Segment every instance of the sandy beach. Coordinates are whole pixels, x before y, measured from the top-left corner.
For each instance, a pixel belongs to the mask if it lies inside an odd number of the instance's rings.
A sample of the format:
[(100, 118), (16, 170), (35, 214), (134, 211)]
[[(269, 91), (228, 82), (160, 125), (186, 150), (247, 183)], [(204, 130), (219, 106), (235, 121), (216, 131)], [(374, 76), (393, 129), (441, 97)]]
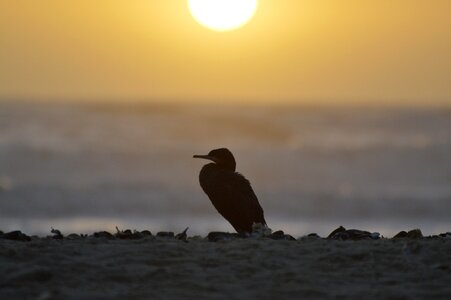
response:
[(272, 240), (267, 238), (245, 239), (211, 242), (204, 238), (190, 238), (185, 242), (171, 238), (157, 238), (149, 236), (138, 240), (127, 240), (87, 237), (77, 240), (44, 238), (33, 238), (28, 242), (0, 239), (0, 299), (7, 299), (448, 299), (451, 295), (451, 242), (450, 238), (390, 239), (351, 241), (330, 240), (317, 238), (301, 238), (294, 241)]

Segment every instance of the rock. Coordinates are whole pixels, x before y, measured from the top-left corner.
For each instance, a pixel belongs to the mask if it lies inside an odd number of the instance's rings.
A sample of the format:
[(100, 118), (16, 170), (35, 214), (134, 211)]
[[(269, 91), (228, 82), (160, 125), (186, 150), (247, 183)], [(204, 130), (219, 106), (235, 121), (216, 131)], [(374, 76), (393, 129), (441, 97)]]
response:
[(423, 236), (423, 235), (420, 229), (413, 229), (415, 230), (411, 230), (407, 232), (407, 238), (416, 239), (422, 238)]
[(179, 240), (185, 241), (186, 243), (187, 239), (187, 232), (189, 228), (188, 226), (183, 232), (176, 235), (175, 238)]
[(407, 236), (407, 232), (405, 231), (400, 231), (400, 232), (396, 234), (393, 238), (393, 239), (406, 238)]
[(133, 231), (133, 232), (129, 229), (127, 229), (123, 231), (120, 231), (117, 226), (116, 228), (117, 232), (115, 235), (117, 238), (122, 239), (140, 239), (144, 237), (144, 235), (140, 232), (136, 230)]
[(268, 236), (270, 238), (274, 240), (286, 240), (295, 241), (296, 239), (290, 235), (286, 234), (281, 230), (280, 230), (278, 231), (277, 231)]
[(276, 231), (269, 236), (272, 238), (281, 238), (286, 234), (281, 230), (277, 230), (279, 231)]
[(439, 236), (440, 238), (451, 239), (451, 232), (445, 232), (447, 233), (443, 233), (439, 234)]
[(92, 235), (96, 238), (100, 238), (113, 239), (116, 238), (110, 233), (106, 231), (99, 231), (101, 232), (96, 232)]
[(117, 233), (116, 231), (115, 237), (121, 239), (132, 239), (133, 234), (131, 230), (129, 229), (127, 229), (123, 231), (119, 230), (119, 229), (116, 225), (116, 227)]
[(370, 234), (370, 238), (373, 239), (380, 239), (380, 233), (376, 232), (374, 232)]
[(83, 238), (79, 235), (74, 233), (70, 234), (66, 237), (66, 238), (70, 240), (75, 240)]
[(330, 233), (328, 237), (326, 238), (331, 238), (337, 234), (338, 233), (344, 232), (347, 230), (342, 226), (339, 227)]
[(372, 239), (376, 239), (380, 238), (378, 233), (374, 233), (374, 234), (367, 231), (360, 230), (354, 229), (351, 229), (343, 231), (340, 230), (330, 237), (330, 234), (328, 238), (332, 239), (345, 240), (357, 240)]
[(145, 237), (142, 233), (136, 230), (134, 230), (130, 237), (132, 239), (141, 239)]
[(415, 229), (407, 232), (405, 231), (401, 231), (392, 238), (394, 239), (407, 238), (412, 239), (416, 239), (423, 238), (423, 235), (420, 229)]
[(315, 233), (311, 233), (306, 236), (309, 238), (319, 238), (321, 237), (317, 234)]
[(214, 242), (222, 241), (227, 240), (231, 240), (236, 238), (240, 236), (239, 235), (235, 233), (219, 232), (210, 232), (207, 237), (209, 241)]
[(174, 232), (158, 232), (156, 236), (162, 238), (174, 238)]
[(332, 237), (329, 238), (328, 236), (328, 239), (346, 240), (348, 240), (350, 238), (348, 232), (347, 234), (345, 230), (344, 232), (339, 232), (335, 233)]
[(13, 232), (4, 233), (1, 237), (1, 238), (10, 240), (23, 241), (31, 241), (31, 238), (25, 234), (20, 231), (11, 231)]
[(367, 239), (371, 238), (371, 233), (367, 231), (364, 231), (355, 229), (346, 230), (346, 233), (348, 233), (350, 238), (350, 239), (355, 240)]
[(140, 232), (142, 233), (141, 234), (144, 236), (152, 236), (151, 232), (148, 230), (144, 230)]
[(60, 231), (60, 230), (52, 228), (51, 229), (51, 233), (53, 234), (52, 238), (55, 239), (62, 239), (64, 238), (61, 232)]

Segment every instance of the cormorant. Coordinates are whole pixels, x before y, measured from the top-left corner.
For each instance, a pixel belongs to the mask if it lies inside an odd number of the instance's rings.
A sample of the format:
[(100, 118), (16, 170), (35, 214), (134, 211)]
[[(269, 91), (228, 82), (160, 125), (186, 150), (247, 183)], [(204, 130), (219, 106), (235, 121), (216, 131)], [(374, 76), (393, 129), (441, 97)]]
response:
[(264, 213), (252, 188), (249, 181), (242, 175), (235, 171), (236, 167), (236, 163), (233, 155), (227, 148), (221, 148), (210, 151), (208, 155), (194, 155), (193, 158), (201, 158), (210, 160), (214, 162), (203, 166), (199, 176), (200, 185), (209, 198), (216, 209), (234, 228), (239, 233), (252, 233), (252, 224), (257, 223), (265, 225)]

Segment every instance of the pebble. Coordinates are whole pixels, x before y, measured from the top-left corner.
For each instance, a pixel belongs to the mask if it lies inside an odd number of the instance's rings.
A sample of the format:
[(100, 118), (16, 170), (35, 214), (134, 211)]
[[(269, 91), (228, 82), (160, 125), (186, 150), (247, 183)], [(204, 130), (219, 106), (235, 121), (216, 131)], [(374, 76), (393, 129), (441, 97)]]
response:
[(70, 234), (66, 237), (66, 238), (70, 240), (75, 240), (83, 238), (79, 235), (74, 233)]
[[(294, 237), (281, 230), (272, 233), (264, 235), (253, 232), (252, 234), (246, 233), (210, 232), (206, 238), (210, 241), (216, 242), (226, 240), (231, 240), (239, 238), (267, 238), (275, 240), (282, 240), (297, 241)], [(382, 238), (380, 233), (354, 229), (346, 229), (341, 225), (328, 235), (327, 239), (342, 240), (360, 240), (371, 239), (376, 240)], [(117, 239), (141, 239), (147, 237), (153, 237), (149, 230), (138, 231), (129, 229), (122, 231), (116, 227), (117, 233), (114, 235), (106, 231), (95, 232), (91, 236), (95, 238)], [(393, 239), (419, 239), (424, 238), (447, 239), (451, 239), (451, 232), (442, 233), (437, 235), (424, 237), (420, 229), (414, 229), (409, 231), (401, 231), (394, 236)], [(20, 231), (13, 231), (6, 233), (0, 230), (0, 239), (4, 239), (22, 241), (29, 241), (33, 239)], [(155, 235), (160, 238), (174, 238), (185, 242), (189, 241), (187, 233), (188, 227), (182, 232), (174, 235), (174, 232), (162, 231)], [(71, 240), (86, 238), (87, 234), (77, 234), (73, 233), (65, 237), (58, 229), (50, 228), (53, 235), (46, 238), (57, 239), (61, 240), (65, 238)], [(301, 238), (302, 240), (308, 238), (321, 238), (317, 233), (311, 233)], [(37, 239), (40, 237), (34, 237)]]
[(158, 237), (165, 238), (174, 238), (174, 232), (158, 232), (156, 236)]
[(60, 230), (52, 228), (51, 229), (51, 233), (53, 234), (52, 238), (55, 239), (62, 239), (64, 238)]
[(10, 240), (23, 241), (31, 241), (31, 238), (27, 235), (23, 233), (20, 231), (10, 231), (12, 232), (5, 233), (0, 236), (1, 238)]
[(320, 238), (320, 236), (316, 233), (311, 233), (306, 236), (309, 238)]
[(116, 226), (117, 232), (115, 235), (117, 238), (122, 239), (140, 239), (144, 237), (144, 236), (141, 232), (134, 230), (133, 232), (129, 229), (122, 231), (120, 231)]
[(277, 231), (276, 231), (270, 235), (268, 237), (274, 240), (286, 240), (295, 241), (296, 239), (290, 235), (286, 234), (281, 230)]
[(407, 232), (405, 231), (401, 231), (392, 238), (394, 239), (407, 238), (412, 239), (416, 239), (423, 238), (423, 235), (420, 229), (415, 229)]
[(101, 238), (114, 239), (114, 236), (110, 233), (106, 231), (99, 231), (101, 232), (96, 232), (92, 235), (96, 238)]
[(183, 232), (176, 235), (175, 238), (179, 240), (185, 241), (186, 243), (187, 239), (187, 232), (189, 228), (188, 226)]
[(349, 240), (355, 240), (374, 239), (378, 239), (380, 238), (380, 234), (376, 232), (373, 233), (366, 231), (355, 229), (350, 229), (346, 230), (343, 226), (341, 226), (335, 230), (330, 234), (329, 233), (328, 239)]
[(152, 236), (151, 232), (148, 230), (144, 230), (140, 232), (142, 233), (141, 234), (144, 236)]
[(337, 234), (338, 233), (345, 232), (346, 230), (343, 226), (339, 226), (339, 227), (330, 233), (327, 238), (331, 238)]
[(227, 240), (231, 240), (239, 237), (239, 234), (235, 233), (221, 232), (210, 232), (207, 237), (208, 240), (212, 242), (215, 242)]

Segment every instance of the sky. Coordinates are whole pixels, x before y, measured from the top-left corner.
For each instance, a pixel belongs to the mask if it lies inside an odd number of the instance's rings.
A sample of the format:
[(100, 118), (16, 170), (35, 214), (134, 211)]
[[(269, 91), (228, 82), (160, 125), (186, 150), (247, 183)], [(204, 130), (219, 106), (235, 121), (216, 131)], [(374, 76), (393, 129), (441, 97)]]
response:
[(247, 103), (260, 102), (278, 103), (365, 104), (439, 105), (451, 103), (451, 0), (260, 0), (254, 19), (244, 27), (231, 32), (219, 33), (203, 27), (192, 18), (185, 0), (0, 0), (0, 99), (67, 100), (115, 100), (120, 101), (143, 100), (233, 102)]

